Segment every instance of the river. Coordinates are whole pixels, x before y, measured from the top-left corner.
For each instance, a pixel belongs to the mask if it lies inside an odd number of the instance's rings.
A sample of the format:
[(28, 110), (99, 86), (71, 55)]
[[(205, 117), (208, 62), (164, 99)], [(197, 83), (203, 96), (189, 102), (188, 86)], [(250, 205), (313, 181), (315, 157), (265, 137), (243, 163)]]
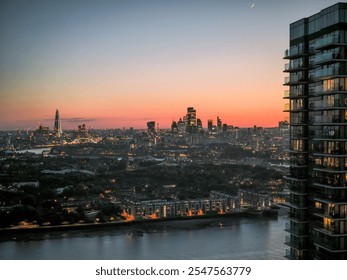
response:
[(122, 259), (135, 260), (145, 259), (149, 260), (156, 259), (160, 260), (173, 259), (191, 260), (195, 259), (236, 260), (269, 260), (284, 259), (285, 249), (284, 241), (286, 233), (284, 232), (285, 224), (288, 220), (288, 216), (286, 212), (279, 214), (278, 219), (255, 218), (237, 218), (175, 221), (163, 222), (144, 227), (140, 225), (118, 229), (113, 229), (78, 231), (73, 231), (61, 233), (53, 233), (31, 236), (24, 241), (12, 241), (0, 242), (0, 259), (15, 260), (88, 260)]

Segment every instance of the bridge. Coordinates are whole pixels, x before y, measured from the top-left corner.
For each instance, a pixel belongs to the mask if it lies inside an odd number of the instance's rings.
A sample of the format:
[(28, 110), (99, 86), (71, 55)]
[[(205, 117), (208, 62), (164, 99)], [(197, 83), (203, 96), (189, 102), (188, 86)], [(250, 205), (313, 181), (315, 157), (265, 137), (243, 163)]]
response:
[(94, 139), (90, 138), (76, 138), (76, 139), (70, 142), (66, 142), (66, 140), (64, 144), (85, 144), (92, 143), (96, 144), (97, 143)]

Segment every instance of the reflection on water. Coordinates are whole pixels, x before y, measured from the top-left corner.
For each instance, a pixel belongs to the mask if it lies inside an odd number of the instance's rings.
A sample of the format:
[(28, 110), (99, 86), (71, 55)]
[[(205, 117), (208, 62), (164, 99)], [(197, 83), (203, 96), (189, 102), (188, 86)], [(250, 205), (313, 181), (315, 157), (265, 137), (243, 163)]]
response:
[[(144, 227), (113, 229), (63, 233), (51, 233), (40, 236), (36, 241), (34, 236), (28, 241), (12, 241), (0, 243), (0, 259), (54, 259), (58, 260), (63, 259), (162, 259), (267, 259), (271, 260), (278, 259), (283, 259), (285, 248), (284, 242), (285, 238), (284, 225), (287, 220), (287, 216), (281, 216), (277, 219), (251, 219), (243, 218), (220, 220), (215, 219), (191, 221), (173, 221)], [(222, 222), (224, 227), (219, 227)]]

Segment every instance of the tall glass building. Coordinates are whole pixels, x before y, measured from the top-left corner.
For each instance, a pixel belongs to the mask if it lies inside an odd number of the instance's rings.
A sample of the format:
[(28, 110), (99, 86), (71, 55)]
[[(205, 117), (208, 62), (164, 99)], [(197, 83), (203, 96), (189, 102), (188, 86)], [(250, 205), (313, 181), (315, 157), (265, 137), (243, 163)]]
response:
[(285, 65), (285, 72), (289, 73), (284, 82), (287, 87), (284, 98), (289, 101), (285, 106), (285, 110), (290, 116), (290, 170), (286, 178), (290, 191), (290, 219), (286, 227), (287, 236), (285, 244), (289, 246), (285, 256), (290, 259), (347, 259), (347, 3), (339, 3), (323, 10), (318, 13), (290, 24), (290, 48), (285, 51), (284, 58), (290, 62)]
[(54, 135), (58, 136), (59, 138), (62, 134), (62, 129), (61, 124), (60, 117), (58, 109), (56, 109), (56, 111), (54, 125), (53, 131)]

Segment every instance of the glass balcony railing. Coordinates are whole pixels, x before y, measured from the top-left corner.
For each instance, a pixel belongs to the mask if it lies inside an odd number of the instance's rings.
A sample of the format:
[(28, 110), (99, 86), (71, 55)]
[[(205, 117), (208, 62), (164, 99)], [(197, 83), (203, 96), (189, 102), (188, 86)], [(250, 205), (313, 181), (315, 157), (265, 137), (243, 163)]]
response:
[(296, 46), (292, 47), (290, 49), (286, 49), (284, 52), (284, 57), (287, 58), (297, 56), (301, 56), (305, 54), (304, 48), (301, 46)]
[(329, 240), (324, 238), (318, 237), (315, 238), (314, 243), (320, 246), (329, 250), (330, 251), (340, 251), (344, 250), (347, 251), (347, 244), (344, 242), (340, 242), (339, 238), (333, 238), (337, 240)]
[(344, 57), (339, 53), (328, 52), (326, 53), (317, 54), (315, 57), (315, 63), (318, 64), (323, 62), (328, 61), (335, 59), (341, 59)]
[[(301, 210), (303, 211), (290, 212), (289, 214), (289, 218), (294, 219), (299, 221), (303, 221), (307, 222), (307, 217), (306, 210)], [(293, 210), (297, 210), (295, 209), (290, 209)]]
[(317, 40), (316, 40), (315, 44), (315, 48), (320, 48), (327, 45), (334, 43), (338, 43), (339, 41), (339, 37), (337, 36), (326, 36), (328, 37), (321, 38)]
[(305, 224), (298, 224), (292, 223), (287, 222), (285, 225), (285, 230), (290, 233), (300, 236), (305, 236), (307, 235), (307, 231), (306, 226)]
[(315, 131), (314, 135), (314, 139), (347, 139), (347, 132), (344, 133), (338, 130), (326, 130), (322, 131)]
[(286, 243), (288, 245), (297, 249), (303, 249), (307, 246), (305, 241), (304, 238), (295, 238), (292, 236), (286, 236), (285, 244)]
[(318, 78), (326, 76), (338, 75), (342, 74), (339, 68), (326, 68), (322, 69), (316, 70), (315, 75), (316, 78)]
[(345, 119), (341, 120), (342, 119), (341, 116), (315, 116), (314, 118), (314, 122), (315, 124), (324, 123), (345, 123)]

